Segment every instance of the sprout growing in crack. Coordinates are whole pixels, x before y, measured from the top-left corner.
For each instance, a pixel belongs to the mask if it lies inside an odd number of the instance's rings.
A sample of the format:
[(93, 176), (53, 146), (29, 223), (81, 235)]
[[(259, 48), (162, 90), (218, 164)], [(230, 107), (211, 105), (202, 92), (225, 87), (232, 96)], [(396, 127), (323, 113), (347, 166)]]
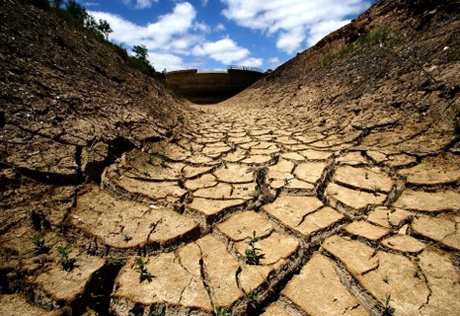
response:
[(250, 291), (250, 292), (246, 294), (246, 299), (248, 299), (250, 307), (254, 309), (255, 311), (257, 308), (257, 302), (259, 298), (257, 294), (252, 291)]
[(75, 258), (69, 258), (69, 256), (71, 252), (71, 250), (67, 245), (65, 246), (61, 244), (62, 245), (57, 246), (57, 252), (59, 259), (59, 261), (65, 271), (70, 272), (74, 269), (76, 260)]
[(166, 162), (166, 158), (163, 156), (161, 156), (160, 167), (162, 168), (166, 168), (167, 166)]
[(386, 299), (386, 301), (383, 313), (382, 312), (382, 316), (392, 316), (394, 314), (395, 310), (396, 309), (390, 306), (392, 300), (391, 295), (392, 294), (387, 294)]
[(133, 239), (133, 238), (125, 233), (123, 233), (123, 239), (126, 243)]
[(228, 315), (228, 311), (223, 307), (218, 307), (214, 309), (214, 314), (217, 316), (226, 316)]
[(262, 249), (256, 248), (255, 244), (262, 239), (261, 238), (256, 236), (256, 231), (253, 231), (253, 236), (251, 237), (249, 236), (244, 239), (248, 239), (249, 241), (245, 242), (251, 247), (245, 250), (246, 262), (248, 264), (255, 265), (259, 265), (260, 263), (260, 259), (263, 259), (265, 255), (264, 254), (260, 254), (257, 252), (261, 250)]
[(166, 306), (164, 304), (160, 304), (162, 305), (156, 307), (152, 307), (151, 312), (150, 310), (149, 316), (164, 316), (165, 314), (165, 310)]
[(389, 277), (388, 276), (384, 276), (383, 281), (384, 282), (387, 284), (389, 284)]
[(155, 150), (149, 152), (149, 156), (148, 160), (149, 164), (150, 164), (154, 165), (157, 158), (160, 160), (159, 165), (162, 169), (163, 168), (167, 167), (166, 162), (166, 161), (168, 158), (164, 152), (160, 152)]
[(149, 272), (145, 266), (146, 263), (142, 260), (143, 259), (139, 257), (135, 259), (135, 262), (132, 267), (135, 265), (137, 266), (133, 269), (139, 273), (139, 278), (141, 284), (144, 280), (146, 280), (150, 283), (152, 281), (153, 277), (151, 273)]
[(38, 235), (35, 236), (30, 238), (31, 241), (34, 246), (32, 251), (34, 255), (38, 255), (46, 253), (48, 253), (49, 249), (46, 245), (45, 247), (45, 241), (43, 237), (44, 236)]

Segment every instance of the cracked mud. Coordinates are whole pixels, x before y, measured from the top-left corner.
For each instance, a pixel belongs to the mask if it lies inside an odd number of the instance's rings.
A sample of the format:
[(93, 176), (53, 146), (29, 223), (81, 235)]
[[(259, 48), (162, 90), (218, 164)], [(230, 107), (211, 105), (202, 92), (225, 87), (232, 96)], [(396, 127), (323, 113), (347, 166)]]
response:
[[(35, 288), (35, 300), (55, 307), (70, 306), (87, 294), (89, 284), (109, 260), (121, 260), (122, 266), (114, 278), (109, 308), (117, 316), (140, 310), (144, 315), (164, 304), (168, 314), (208, 315), (223, 310), (236, 315), (250, 312), (253, 305), (267, 315), (290, 314), (327, 315), (376, 315), (383, 312), (388, 294), (397, 315), (413, 314), (433, 315), (440, 311), (452, 315), (460, 313), (459, 295), (458, 252), (460, 248), (459, 216), (455, 215), (460, 206), (460, 193), (447, 184), (459, 180), (459, 166), (455, 155), (449, 153), (421, 159), (416, 153), (409, 156), (421, 162), (406, 168), (395, 169), (376, 157), (375, 150), (364, 150), (358, 141), (350, 141), (347, 150), (331, 150), (340, 140), (334, 130), (317, 130), (318, 147), (311, 130), (306, 135), (298, 128), (282, 127), (282, 122), (271, 119), (272, 115), (254, 110), (244, 115), (223, 105), (189, 113), (191, 125), (184, 135), (188, 141), (160, 147), (154, 144), (143, 151), (129, 151), (107, 168), (102, 177), (102, 188), (89, 184), (80, 189), (64, 224), (74, 243), (71, 249), (86, 247), (94, 256), (81, 255), (77, 257), (78, 269), (68, 275), (53, 265), (29, 283)], [(256, 245), (263, 257), (257, 265), (248, 264), (246, 260), (247, 239), (254, 233), (262, 239)], [(140, 255), (153, 279), (140, 282), (134, 261)], [(424, 191), (425, 186), (437, 184), (434, 190)], [(386, 157), (395, 154), (379, 150)], [(63, 292), (62, 285), (73, 290)], [(272, 150), (261, 155), (260, 150)], [(433, 173), (439, 175), (435, 183)]]

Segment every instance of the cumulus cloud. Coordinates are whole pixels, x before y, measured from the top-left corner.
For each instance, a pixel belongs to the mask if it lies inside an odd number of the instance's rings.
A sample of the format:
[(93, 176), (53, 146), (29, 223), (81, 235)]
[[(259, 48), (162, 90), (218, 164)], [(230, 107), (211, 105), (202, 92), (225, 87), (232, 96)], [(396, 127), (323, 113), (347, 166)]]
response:
[(258, 67), (262, 66), (264, 62), (262, 58), (258, 58), (250, 57), (239, 61), (238, 64), (238, 65), (243, 66), (254, 67)]
[(184, 69), (190, 67), (190, 65), (187, 65), (183, 60), (183, 59), (178, 56), (171, 54), (165, 53), (149, 52), (148, 59), (153, 66), (157, 71), (162, 71), (166, 69), (170, 71)]
[(269, 65), (269, 68), (274, 68), (278, 67), (281, 63), (281, 60), (277, 57), (272, 57), (274, 58), (269, 58), (267, 61), (267, 65)]
[(125, 5), (132, 6), (137, 9), (146, 9), (151, 7), (153, 3), (158, 2), (158, 0), (123, 0), (123, 2)]
[(282, 31), (279, 35), (276, 44), (277, 48), (278, 48), (288, 53), (291, 53), (300, 47), (302, 42), (305, 40), (305, 33), (304, 28), (300, 27), (296, 27), (288, 31)]
[(315, 44), (325, 36), (335, 30), (336, 30), (350, 22), (350, 20), (330, 20), (328, 21), (323, 21), (311, 27), (309, 35), (307, 42), (308, 46), (312, 46)]
[(219, 25), (218, 23), (214, 29), (215, 32), (221, 32), (226, 30), (225, 26), (221, 23), (219, 23)]
[(349, 21), (349, 16), (359, 14), (370, 6), (372, 2), (371, 0), (285, 0), (281, 1), (277, 0), (220, 0), (226, 7), (222, 12), (225, 17), (236, 22), (238, 25), (260, 31), (269, 36), (275, 36), (277, 47), (287, 53), (291, 54), (300, 48), (304, 48), (310, 46), (315, 43), (321, 38)]
[(193, 50), (193, 54), (197, 56), (208, 56), (213, 59), (220, 62), (225, 64), (229, 64), (240, 61), (249, 56), (250, 52), (245, 48), (239, 46), (231, 39), (229, 37), (213, 42), (208, 42), (201, 45), (195, 46)]
[(210, 32), (211, 30), (211, 28), (204, 22), (195, 22), (193, 26), (194, 30), (200, 31), (206, 33)]
[(195, 25), (198, 29), (202, 29), (202, 26), (194, 24), (194, 20), (196, 16), (196, 12), (192, 5), (186, 2), (175, 5), (173, 12), (159, 17), (157, 22), (151, 23), (145, 26), (141, 26), (133, 23), (117, 15), (103, 12), (89, 12), (97, 19), (104, 19), (108, 21), (114, 31), (109, 37), (116, 42), (126, 44), (130, 46), (140, 44), (145, 44), (150, 50), (157, 49), (168, 50), (176, 48), (186, 48), (195, 42), (197, 38), (196, 34), (191, 34), (190, 31)]
[(100, 6), (100, 3), (96, 2), (85, 2), (82, 4), (86, 7), (89, 7), (94, 6), (92, 7), (96, 6)]
[(196, 45), (192, 50), (192, 54), (196, 56), (202, 57), (206, 56), (219, 62), (226, 65), (235, 64), (243, 66), (249, 66), (258, 67), (263, 64), (263, 59), (259, 58), (251, 57), (251, 54), (249, 50), (240, 46), (228, 36), (220, 40), (212, 42), (207, 42), (203, 44)]
[[(262, 65), (262, 59), (252, 57), (248, 49), (241, 47), (234, 41), (228, 37), (215, 41), (206, 41), (206, 36), (211, 30), (207, 23), (196, 21), (197, 12), (189, 2), (177, 2), (172, 12), (158, 17), (157, 21), (144, 25), (138, 25), (115, 14), (105, 12), (89, 11), (97, 20), (102, 19), (107, 20), (113, 30), (109, 37), (114, 42), (125, 46), (129, 50), (135, 45), (145, 45), (148, 50), (149, 60), (157, 70), (173, 70), (196, 67), (203, 63), (203, 58), (210, 58), (224, 64), (240, 62), (247, 64), (251, 62), (257, 66)], [(192, 58), (201, 59), (196, 61)]]

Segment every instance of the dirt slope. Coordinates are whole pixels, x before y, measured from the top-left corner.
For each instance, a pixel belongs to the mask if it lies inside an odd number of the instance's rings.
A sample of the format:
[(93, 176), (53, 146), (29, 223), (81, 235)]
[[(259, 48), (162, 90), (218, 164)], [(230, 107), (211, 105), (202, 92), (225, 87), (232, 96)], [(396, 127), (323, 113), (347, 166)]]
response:
[[(410, 1), (380, 1), (351, 23), (326, 37), (315, 46), (277, 68), (274, 72), (228, 102), (229, 106), (237, 104), (251, 108), (272, 107), (294, 120), (300, 117), (316, 126), (364, 129), (372, 133), (372, 126), (378, 126), (382, 141), (377, 145), (395, 149), (393, 142), (395, 135), (403, 135), (405, 141), (398, 142), (398, 149), (420, 152), (436, 151), (452, 143), (460, 114), (459, 96), (460, 82), (458, 74), (460, 70), (460, 56), (458, 52), (460, 44), (460, 30), (459, 1), (414, 0)], [(437, 145), (418, 142), (416, 147), (411, 145), (413, 138), (428, 138), (441, 140)]]
[(170, 136), (178, 111), (178, 101), (160, 84), (127, 66), (120, 57), (107, 47), (58, 18), (25, 2), (8, 0), (1, 4), (0, 41), (1, 75), (0, 83), (1, 117), (1, 163), (4, 168), (16, 167), (37, 177), (51, 177), (66, 182), (81, 182), (83, 173), (91, 173), (87, 164), (95, 161), (100, 162), (127, 147), (139, 146), (144, 140)]

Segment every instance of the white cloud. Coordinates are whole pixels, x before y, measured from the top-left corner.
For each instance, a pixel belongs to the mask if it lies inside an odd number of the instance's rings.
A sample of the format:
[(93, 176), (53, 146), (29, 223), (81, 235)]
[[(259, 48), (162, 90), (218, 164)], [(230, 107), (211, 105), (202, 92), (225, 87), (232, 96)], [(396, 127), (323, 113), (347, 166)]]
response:
[(260, 67), (263, 63), (263, 59), (259, 58), (249, 57), (250, 58), (246, 58), (238, 62), (239, 67), (240, 66), (255, 67)]
[(349, 20), (342, 20), (334, 21), (336, 20), (331, 20), (329, 21), (323, 21), (311, 27), (309, 36), (307, 42), (309, 46), (313, 46), (314, 45), (325, 36), (332, 32), (333, 31), (349, 23), (351, 21)]
[(199, 31), (206, 33), (207, 33), (211, 31), (210, 27), (204, 22), (195, 22), (193, 25), (194, 30)]
[(222, 13), (229, 19), (235, 21), (238, 25), (260, 31), (269, 36), (275, 36), (277, 40), (277, 47), (287, 53), (291, 54), (298, 49), (307, 47), (315, 43), (323, 36), (348, 22), (349, 15), (356, 15), (362, 12), (371, 5), (371, 0), (282, 0), (220, 0), (226, 7)]
[(209, 1), (210, 0), (201, 0), (201, 5), (204, 7), (206, 7)]
[(148, 59), (157, 70), (162, 71), (166, 67), (167, 71), (201, 66), (207, 57), (226, 65), (241, 62), (256, 67), (262, 64), (262, 59), (252, 57), (248, 49), (241, 47), (234, 41), (228, 37), (214, 42), (206, 40), (206, 35), (212, 30), (206, 23), (196, 21), (196, 10), (189, 2), (177, 2), (172, 12), (158, 17), (157, 21), (142, 26), (129, 21), (118, 15), (104, 12), (89, 11), (97, 20), (102, 19), (107, 20), (113, 30), (109, 37), (114, 42), (126, 46), (129, 50), (135, 45), (145, 45), (148, 50)]
[(219, 23), (219, 25), (218, 23), (214, 29), (215, 32), (221, 32), (226, 30), (225, 26), (221, 23)]
[[(190, 33), (195, 26), (194, 21), (196, 15), (196, 11), (190, 3), (185, 2), (176, 4), (173, 12), (159, 17), (157, 22), (142, 26), (133, 23), (117, 15), (103, 12), (89, 12), (97, 19), (103, 19), (107, 20), (113, 29), (113, 33), (110, 34), (110, 38), (116, 42), (120, 43), (124, 43), (130, 46), (134, 45), (143, 44), (150, 50), (158, 49), (162, 50), (187, 49), (200, 39), (198, 35)], [(198, 26), (197, 29), (202, 29), (202, 26)]]
[(288, 31), (283, 31), (279, 33), (278, 39), (276, 43), (277, 48), (278, 48), (290, 54), (292, 53), (301, 46), (301, 44), (305, 39), (305, 33), (303, 28), (302, 27), (298, 27), (292, 29)]
[(123, 0), (123, 2), (125, 5), (132, 6), (137, 9), (144, 9), (149, 8), (153, 5), (152, 4), (157, 2), (160, 0), (134, 0), (134, 4), (133, 5), (133, 0)]
[(187, 68), (192, 68), (184, 62), (183, 59), (178, 56), (172, 54), (164, 53), (149, 52), (148, 59), (155, 69), (160, 72), (167, 68), (168, 71), (184, 69)]
[(211, 58), (224, 64), (231, 64), (242, 60), (250, 55), (250, 51), (245, 48), (239, 46), (231, 39), (227, 37), (227, 38), (222, 39), (215, 42), (208, 42), (204, 44), (195, 46), (193, 50), (193, 54), (197, 56), (208, 56)]
[(96, 2), (85, 2), (82, 4), (86, 7), (89, 7), (94, 6), (92, 7), (96, 6), (100, 6), (100, 3)]
[(281, 63), (280, 59), (278, 57), (274, 57), (272, 58), (271, 58), (267, 60), (267, 64), (269, 65), (269, 68), (274, 68), (278, 67)]

